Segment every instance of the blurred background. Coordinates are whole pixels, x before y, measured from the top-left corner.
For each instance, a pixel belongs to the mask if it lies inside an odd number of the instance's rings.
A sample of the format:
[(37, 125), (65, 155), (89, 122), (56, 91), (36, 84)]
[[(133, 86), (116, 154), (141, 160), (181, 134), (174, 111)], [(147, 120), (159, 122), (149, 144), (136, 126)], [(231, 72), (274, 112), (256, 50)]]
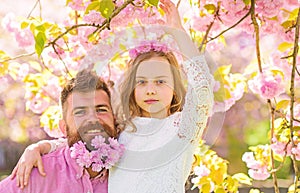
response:
[[(208, 130), (205, 137), (206, 142), (223, 158), (229, 161), (229, 174), (232, 173), (242, 172), (247, 173), (247, 169), (245, 164), (242, 160), (242, 154), (247, 151), (249, 146), (268, 143), (267, 138), (269, 127), (269, 113), (265, 101), (250, 93), (245, 93), (243, 97), (230, 109), (224, 115), (224, 122), (219, 127), (212, 130)], [(12, 77), (6, 76), (0, 78), (4, 84), (0, 86), (0, 180), (10, 174), (12, 170), (26, 146), (39, 140), (44, 139), (51, 139), (44, 130), (40, 128), (39, 115), (35, 114), (30, 111), (26, 111), (26, 106), (24, 98), (25, 91), (24, 86), (14, 81)], [(227, 46), (220, 50), (210, 54), (217, 66), (232, 64), (232, 73), (243, 73), (245, 66), (249, 64), (255, 53), (253, 38), (242, 35), (238, 32), (230, 32), (225, 35)], [(33, 0), (17, 1), (2, 0), (0, 10), (0, 21), (7, 12), (14, 12), (26, 17), (31, 10), (36, 1)], [(6, 50), (11, 56), (16, 55), (20, 52), (13, 38), (7, 32), (0, 28), (0, 50)], [(44, 7), (53, 7), (43, 11), (44, 17), (50, 17), (58, 21), (65, 16), (63, 11), (60, 11), (64, 5), (64, 1), (55, 1), (50, 3), (47, 1), (43, 1)], [(278, 174), (278, 178), (285, 179), (290, 178), (291, 172), (290, 161), (288, 160)], [(262, 40), (265, 54), (272, 49), (272, 36)], [(55, 14), (46, 11), (56, 9)]]

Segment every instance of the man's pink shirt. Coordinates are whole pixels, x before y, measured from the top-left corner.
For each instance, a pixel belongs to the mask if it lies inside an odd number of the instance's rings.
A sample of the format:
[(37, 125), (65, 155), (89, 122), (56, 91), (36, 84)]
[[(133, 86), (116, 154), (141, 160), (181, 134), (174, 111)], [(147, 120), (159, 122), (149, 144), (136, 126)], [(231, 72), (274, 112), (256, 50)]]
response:
[(22, 190), (16, 186), (16, 177), (12, 180), (8, 177), (0, 182), (0, 193), (107, 193), (108, 191), (107, 176), (107, 172), (102, 172), (102, 174), (94, 179), (90, 179), (88, 172), (77, 164), (75, 160), (70, 157), (70, 150), (68, 146), (52, 153), (42, 156), (43, 163), (46, 174), (46, 176), (44, 177), (40, 175), (37, 168), (33, 168), (31, 175), (28, 185)]

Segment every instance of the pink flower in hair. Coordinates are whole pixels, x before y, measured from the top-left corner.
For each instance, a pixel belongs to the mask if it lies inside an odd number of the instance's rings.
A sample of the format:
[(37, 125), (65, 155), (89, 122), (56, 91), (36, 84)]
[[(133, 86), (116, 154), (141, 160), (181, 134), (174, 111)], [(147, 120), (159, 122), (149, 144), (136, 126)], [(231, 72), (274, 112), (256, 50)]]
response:
[(170, 51), (169, 50), (166, 44), (163, 44), (154, 40), (150, 41), (142, 41), (140, 45), (130, 50), (129, 51), (129, 56), (133, 59), (140, 55), (141, 54), (146, 53), (151, 51), (160, 52), (166, 53)]

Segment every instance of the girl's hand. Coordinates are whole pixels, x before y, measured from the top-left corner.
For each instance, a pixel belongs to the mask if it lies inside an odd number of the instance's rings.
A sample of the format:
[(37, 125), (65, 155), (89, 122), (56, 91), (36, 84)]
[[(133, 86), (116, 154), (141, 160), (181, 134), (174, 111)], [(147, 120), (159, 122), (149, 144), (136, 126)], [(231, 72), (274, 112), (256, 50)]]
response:
[(170, 0), (160, 0), (160, 2), (159, 6), (166, 14), (166, 24), (170, 26), (168, 27), (171, 27), (184, 30), (183, 26), (182, 25), (180, 16), (177, 8), (174, 3)]
[(37, 167), (39, 172), (43, 177), (47, 174), (44, 172), (44, 168), (42, 162), (41, 156), (41, 152), (40, 148), (38, 144), (32, 144), (27, 147), (21, 157), (17, 164), (13, 170), (11, 175), (11, 179), (15, 178), (16, 176), (17, 186), (22, 189), (27, 185), (29, 180), (30, 174), (33, 168), (33, 167)]

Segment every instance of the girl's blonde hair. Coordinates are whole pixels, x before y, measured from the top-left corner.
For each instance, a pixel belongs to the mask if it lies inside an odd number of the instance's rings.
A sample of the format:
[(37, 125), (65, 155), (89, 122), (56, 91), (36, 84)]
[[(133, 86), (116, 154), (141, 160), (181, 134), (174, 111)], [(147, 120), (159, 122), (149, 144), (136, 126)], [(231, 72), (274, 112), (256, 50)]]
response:
[(173, 76), (174, 84), (174, 91), (169, 112), (170, 115), (176, 112), (181, 111), (184, 103), (184, 99), (186, 92), (182, 79), (179, 65), (176, 58), (172, 52), (165, 53), (161, 51), (151, 51), (139, 54), (136, 58), (129, 61), (129, 68), (124, 74), (124, 81), (120, 85), (120, 92), (122, 113), (123, 117), (121, 118), (124, 122), (125, 125), (130, 124), (136, 131), (136, 128), (131, 121), (133, 117), (142, 115), (142, 111), (140, 107), (136, 103), (134, 95), (134, 91), (136, 84), (136, 73), (140, 63), (146, 60), (150, 59), (154, 57), (161, 57), (166, 59), (170, 63), (171, 71)]

